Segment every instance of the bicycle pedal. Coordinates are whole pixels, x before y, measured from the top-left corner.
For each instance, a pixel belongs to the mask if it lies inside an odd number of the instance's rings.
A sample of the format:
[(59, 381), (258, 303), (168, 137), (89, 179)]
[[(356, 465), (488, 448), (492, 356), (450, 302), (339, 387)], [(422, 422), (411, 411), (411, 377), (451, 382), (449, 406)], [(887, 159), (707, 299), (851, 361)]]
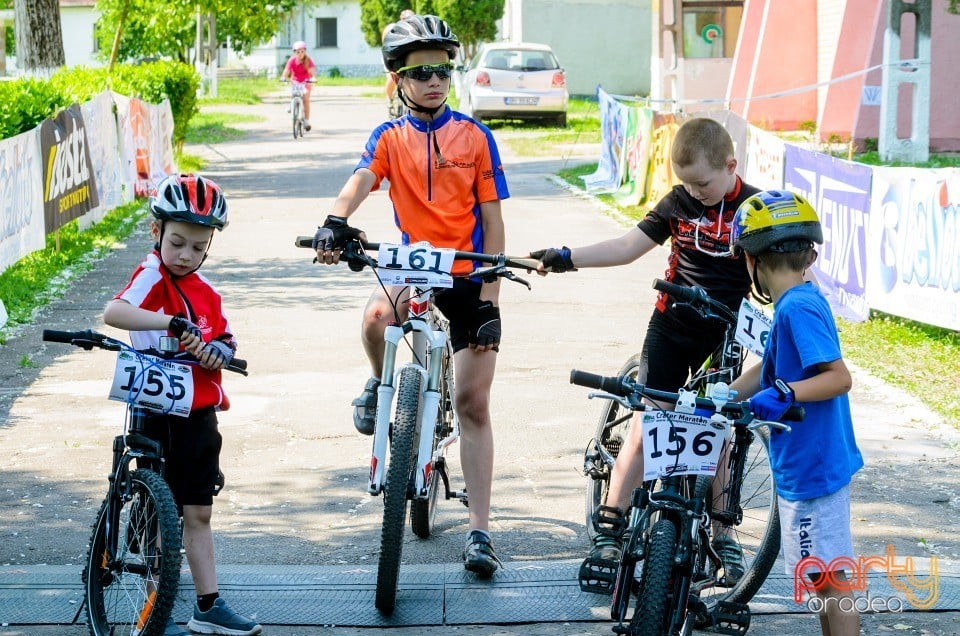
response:
[(751, 622), (751, 614), (748, 605), (724, 601), (720, 601), (708, 615), (710, 622), (705, 630), (713, 633), (734, 636), (746, 634)]
[(581, 564), (578, 574), (578, 581), (580, 589), (585, 592), (607, 595), (612, 594), (619, 563), (594, 557), (587, 557)]

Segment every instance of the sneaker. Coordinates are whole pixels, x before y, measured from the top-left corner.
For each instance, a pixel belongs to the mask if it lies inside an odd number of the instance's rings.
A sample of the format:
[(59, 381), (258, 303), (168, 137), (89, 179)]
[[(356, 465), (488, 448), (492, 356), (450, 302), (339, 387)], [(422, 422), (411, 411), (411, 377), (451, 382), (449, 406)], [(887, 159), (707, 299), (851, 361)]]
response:
[(371, 435), (374, 433), (377, 404), (377, 391), (381, 381), (371, 377), (367, 382), (363, 390), (362, 394), (351, 403), (355, 408), (353, 415), (355, 427), (362, 435)]
[(310, 120), (304, 119), (303, 122), (304, 129), (307, 131), (311, 131), (311, 125), (309, 121)]
[(489, 535), (483, 532), (475, 530), (469, 533), (463, 553), (464, 565), (465, 569), (476, 574), (482, 578), (490, 578), (502, 564), (496, 555)]
[(190, 632), (184, 630), (176, 624), (172, 616), (168, 620), (163, 632), (162, 636), (193, 636)]
[(605, 561), (614, 562), (619, 562), (622, 550), (622, 540), (616, 537), (602, 534), (597, 534), (594, 538), (592, 544), (592, 548), (589, 554), (589, 558)]
[(712, 543), (712, 547), (720, 558), (722, 563), (722, 576), (717, 577), (719, 584), (725, 587), (733, 587), (738, 583), (745, 573), (745, 569), (742, 549), (738, 542), (726, 535), (722, 535), (715, 538)]
[(187, 625), (191, 631), (206, 634), (214, 634), (230, 636), (251, 636), (262, 633), (262, 626), (237, 613), (228, 606), (224, 599), (217, 598), (209, 611), (201, 612), (195, 604), (193, 616)]

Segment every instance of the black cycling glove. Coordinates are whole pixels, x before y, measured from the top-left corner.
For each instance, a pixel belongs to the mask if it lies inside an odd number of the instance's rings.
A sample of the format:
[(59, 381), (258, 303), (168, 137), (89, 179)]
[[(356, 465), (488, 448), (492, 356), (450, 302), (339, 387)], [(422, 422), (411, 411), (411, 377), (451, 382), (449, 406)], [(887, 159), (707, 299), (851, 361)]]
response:
[[(474, 315), (474, 328), (470, 332), (470, 343), (479, 346), (499, 345), (502, 333), (499, 307), (495, 306), (489, 301), (478, 301)], [(498, 350), (498, 346), (494, 346), (494, 350)]]
[(326, 251), (330, 251), (336, 249), (344, 249), (346, 245), (349, 241), (358, 239), (362, 231), (357, 228), (348, 226), (346, 218), (328, 215), (323, 226), (319, 227), (314, 237), (312, 244), (312, 248)]
[(561, 248), (550, 248), (534, 251), (530, 253), (531, 257), (542, 262), (546, 271), (550, 272), (561, 273), (569, 271), (577, 271), (572, 261), (570, 248), (564, 246)]
[(221, 360), (224, 367), (232, 361), (234, 354), (234, 349), (226, 342), (222, 340), (213, 340), (205, 344), (200, 354), (201, 357), (210, 353), (209, 363), (215, 365)]
[(202, 340), (202, 333), (199, 327), (187, 319), (180, 315), (172, 317), (168, 326), (168, 330), (179, 339), (182, 339), (183, 333), (189, 333)]

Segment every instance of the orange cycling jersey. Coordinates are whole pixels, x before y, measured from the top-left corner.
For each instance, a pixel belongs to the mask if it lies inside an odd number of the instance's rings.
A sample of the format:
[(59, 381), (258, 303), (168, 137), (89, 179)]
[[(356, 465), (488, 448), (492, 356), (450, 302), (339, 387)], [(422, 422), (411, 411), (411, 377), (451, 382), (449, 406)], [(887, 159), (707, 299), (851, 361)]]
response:
[[(384, 123), (371, 134), (357, 169), (367, 168), (376, 175), (375, 191), (384, 178), (390, 182), (389, 195), (393, 204), (396, 225), (401, 230), (403, 244), (425, 241), (436, 247), (445, 247), (464, 251), (483, 252), (483, 235), (479, 204), (509, 198), (509, 193), (498, 150), (491, 132), (483, 125), (448, 107), (430, 123), (407, 115), (397, 120)], [(467, 261), (454, 261), (454, 274), (472, 272), (473, 266)]]

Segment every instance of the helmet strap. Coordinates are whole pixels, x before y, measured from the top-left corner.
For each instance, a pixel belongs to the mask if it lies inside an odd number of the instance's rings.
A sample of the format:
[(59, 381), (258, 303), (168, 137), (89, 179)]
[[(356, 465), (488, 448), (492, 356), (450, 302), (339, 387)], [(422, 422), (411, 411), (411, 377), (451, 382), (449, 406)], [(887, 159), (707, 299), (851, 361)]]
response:
[(754, 289), (754, 294), (759, 301), (763, 304), (769, 304), (772, 302), (772, 298), (762, 287), (759, 281), (757, 268), (759, 263), (759, 258), (755, 256), (752, 258), (753, 264), (751, 275)]

